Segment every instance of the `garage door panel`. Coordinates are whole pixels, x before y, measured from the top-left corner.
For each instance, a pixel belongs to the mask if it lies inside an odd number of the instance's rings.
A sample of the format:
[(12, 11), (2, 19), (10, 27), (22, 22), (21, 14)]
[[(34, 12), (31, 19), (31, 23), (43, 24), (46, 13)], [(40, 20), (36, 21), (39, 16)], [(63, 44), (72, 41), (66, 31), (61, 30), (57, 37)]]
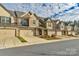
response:
[(20, 35), (25, 36), (33, 36), (33, 31), (31, 30), (20, 30)]
[(10, 30), (6, 29), (0, 29), (0, 36), (15, 36), (15, 30), (12, 30), (8, 29)]

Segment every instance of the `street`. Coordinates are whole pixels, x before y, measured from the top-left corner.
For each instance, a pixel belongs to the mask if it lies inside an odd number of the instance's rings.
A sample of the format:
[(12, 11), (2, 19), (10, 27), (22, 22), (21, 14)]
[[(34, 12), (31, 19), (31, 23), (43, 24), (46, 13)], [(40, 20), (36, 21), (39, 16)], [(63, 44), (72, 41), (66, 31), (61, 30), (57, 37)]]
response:
[(78, 39), (74, 39), (74, 40), (63, 41), (50, 43), (40, 44), (28, 46), (17, 47), (15, 48), (1, 49), (0, 52), (0, 56), (79, 56), (79, 40)]

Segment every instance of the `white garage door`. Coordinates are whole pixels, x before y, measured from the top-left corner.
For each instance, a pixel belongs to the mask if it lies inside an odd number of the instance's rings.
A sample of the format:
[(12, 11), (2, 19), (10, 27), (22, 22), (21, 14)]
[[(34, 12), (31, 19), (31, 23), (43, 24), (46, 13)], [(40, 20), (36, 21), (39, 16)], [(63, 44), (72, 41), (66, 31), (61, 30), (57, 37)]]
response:
[(33, 36), (33, 31), (31, 30), (20, 30), (20, 35), (25, 36)]
[(0, 29), (0, 36), (9, 36), (7, 37), (11, 36), (15, 36), (15, 30), (5, 29)]

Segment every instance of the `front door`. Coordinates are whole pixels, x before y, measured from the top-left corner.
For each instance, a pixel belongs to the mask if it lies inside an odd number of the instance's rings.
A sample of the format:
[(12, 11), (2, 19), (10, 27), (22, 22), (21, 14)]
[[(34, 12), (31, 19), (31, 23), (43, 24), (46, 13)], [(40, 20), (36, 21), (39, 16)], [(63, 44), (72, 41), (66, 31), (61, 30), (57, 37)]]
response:
[(42, 31), (43, 30), (39, 29), (39, 35), (42, 35)]

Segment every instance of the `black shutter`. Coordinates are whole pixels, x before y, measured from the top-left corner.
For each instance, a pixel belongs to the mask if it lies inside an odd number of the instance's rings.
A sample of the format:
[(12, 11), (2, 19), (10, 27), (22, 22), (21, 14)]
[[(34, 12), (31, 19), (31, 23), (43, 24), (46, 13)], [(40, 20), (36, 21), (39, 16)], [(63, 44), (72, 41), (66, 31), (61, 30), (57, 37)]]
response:
[(9, 18), (9, 23), (11, 23), (11, 18)]

